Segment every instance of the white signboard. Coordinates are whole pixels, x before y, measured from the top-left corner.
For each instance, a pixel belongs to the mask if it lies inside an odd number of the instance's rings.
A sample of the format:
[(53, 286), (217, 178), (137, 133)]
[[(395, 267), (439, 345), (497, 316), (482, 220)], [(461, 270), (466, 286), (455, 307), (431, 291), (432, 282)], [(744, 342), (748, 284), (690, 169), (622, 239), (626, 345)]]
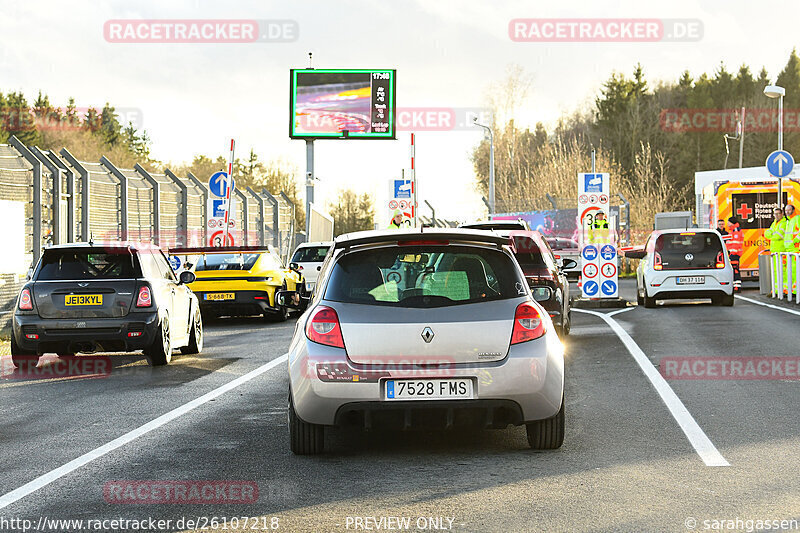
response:
[(578, 173), (578, 211), (580, 228), (579, 241), (581, 252), (581, 295), (586, 298), (607, 298), (618, 297), (617, 258), (616, 248), (612, 243), (610, 227), (608, 223), (609, 213), (610, 175), (606, 173)]
[(414, 184), (413, 180), (397, 179), (391, 179), (389, 182), (389, 189), (388, 200), (386, 205), (387, 209), (386, 221), (382, 223), (384, 227), (389, 224), (392, 219), (394, 212), (399, 209), (403, 215), (402, 226), (415, 227), (415, 219), (416, 213)]

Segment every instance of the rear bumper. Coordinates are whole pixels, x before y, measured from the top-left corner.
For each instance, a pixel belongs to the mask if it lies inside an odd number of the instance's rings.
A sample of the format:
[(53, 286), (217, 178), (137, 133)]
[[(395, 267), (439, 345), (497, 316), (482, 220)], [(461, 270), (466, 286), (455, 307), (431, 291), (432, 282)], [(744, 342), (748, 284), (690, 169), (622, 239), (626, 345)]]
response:
[[(278, 309), (274, 307), (274, 301), (275, 289), (267, 291), (211, 291), (195, 292), (201, 312), (212, 315), (243, 316), (267, 313), (277, 313)], [(233, 300), (205, 300), (207, 293), (233, 292), (235, 297)]]
[[(141, 350), (152, 343), (157, 331), (159, 322), (157, 312), (145, 313), (133, 312), (124, 317), (95, 319), (43, 319), (36, 315), (14, 315), (12, 331), (17, 343), (21, 348), (39, 353), (52, 352), (84, 352), (97, 351), (101, 352), (118, 351), (127, 352)], [(128, 333), (141, 333), (132, 337)], [(35, 339), (28, 336), (37, 335)]]
[[(468, 420), (480, 426), (497, 427), (550, 418), (559, 412), (563, 396), (564, 378), (563, 346), (554, 331), (548, 331), (545, 337), (511, 347), (508, 356), (500, 362), (450, 365), (446, 368), (434, 368), (412, 365), (380, 367), (376, 365), (357, 365), (348, 359), (345, 350), (320, 345), (303, 338), (291, 347), (289, 355), (290, 388), (298, 417), (309, 423), (327, 425), (357, 424), (367, 428), (375, 417), (385, 419), (379, 423), (399, 428), (440, 426), (445, 427), (456, 426)], [(399, 378), (416, 379), (469, 377), (473, 382), (473, 399), (393, 401), (385, 401), (385, 380)], [(320, 374), (320, 368), (326, 369), (327, 377)]]
[[(717, 272), (699, 272), (674, 274), (670, 273), (661, 275), (647, 281), (647, 292), (648, 296), (658, 299), (707, 298), (720, 295), (733, 295), (733, 274), (731, 269)], [(677, 276), (701, 276), (705, 277), (705, 283), (700, 285), (677, 285)], [(652, 284), (659, 283), (658, 287)]]

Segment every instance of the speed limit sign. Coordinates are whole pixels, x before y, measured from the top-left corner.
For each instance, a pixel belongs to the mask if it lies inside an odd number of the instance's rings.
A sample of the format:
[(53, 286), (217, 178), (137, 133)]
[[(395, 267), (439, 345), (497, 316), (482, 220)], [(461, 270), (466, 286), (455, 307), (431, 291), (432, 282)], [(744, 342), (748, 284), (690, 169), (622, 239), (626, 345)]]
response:
[(214, 247), (231, 246), (235, 246), (233, 235), (229, 233), (227, 236), (227, 240), (226, 244), (223, 244), (224, 235), (222, 234), (225, 232), (220, 230), (215, 232), (210, 236), (209, 241), (209, 246)]

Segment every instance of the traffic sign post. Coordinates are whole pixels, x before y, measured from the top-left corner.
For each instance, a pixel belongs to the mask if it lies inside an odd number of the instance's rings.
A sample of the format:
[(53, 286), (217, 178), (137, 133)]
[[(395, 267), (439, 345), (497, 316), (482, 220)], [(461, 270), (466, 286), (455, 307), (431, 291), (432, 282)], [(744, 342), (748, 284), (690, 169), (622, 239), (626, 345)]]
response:
[(582, 296), (588, 298), (609, 297), (602, 289), (603, 278), (602, 265), (608, 262), (605, 258), (609, 253), (609, 245), (613, 250), (616, 257), (616, 251), (613, 246), (606, 244), (596, 244), (588, 242), (587, 235), (588, 230), (594, 225), (597, 214), (601, 213), (607, 217), (609, 213), (610, 177), (608, 173), (578, 173), (578, 192), (579, 244), (581, 251), (582, 274), (581, 279)]

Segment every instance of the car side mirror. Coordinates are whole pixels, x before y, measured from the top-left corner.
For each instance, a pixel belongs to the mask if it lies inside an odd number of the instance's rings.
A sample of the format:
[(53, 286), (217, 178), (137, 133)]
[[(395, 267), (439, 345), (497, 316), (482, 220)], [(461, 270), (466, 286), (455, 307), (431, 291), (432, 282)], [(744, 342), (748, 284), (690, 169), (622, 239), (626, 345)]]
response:
[(300, 272), (300, 268), (297, 262), (290, 262), (289, 265), (289, 269), (291, 270), (299, 273)]
[(562, 262), (561, 268), (562, 270), (569, 269), (573, 268), (577, 266), (577, 262), (573, 259), (563, 259)]
[(644, 250), (631, 250), (627, 251), (623, 251), (626, 258), (633, 259), (644, 259), (647, 254), (648, 253)]
[(552, 295), (552, 290), (548, 287), (545, 286), (541, 287), (533, 287), (531, 290), (533, 298), (538, 302), (546, 301), (550, 299)]
[(187, 270), (183, 270), (179, 276), (179, 280), (180, 284), (188, 284), (193, 283), (196, 279), (195, 273)]

